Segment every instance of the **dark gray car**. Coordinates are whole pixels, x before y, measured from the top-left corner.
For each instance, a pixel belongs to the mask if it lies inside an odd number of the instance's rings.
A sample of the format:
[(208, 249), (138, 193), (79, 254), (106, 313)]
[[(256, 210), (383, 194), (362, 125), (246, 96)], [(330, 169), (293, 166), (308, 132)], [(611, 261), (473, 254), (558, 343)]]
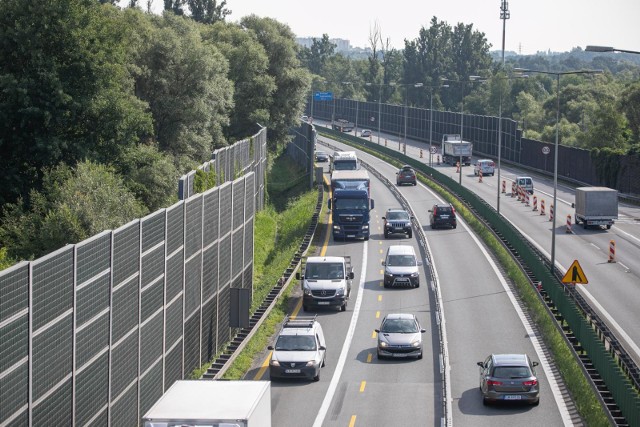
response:
[(526, 354), (492, 354), (483, 362), (476, 363), (480, 368), (480, 388), (483, 398), (483, 404), (487, 405), (492, 402), (505, 401), (526, 402), (538, 406), (539, 400), (539, 383), (535, 373), (535, 366), (539, 366), (537, 362), (532, 362)]

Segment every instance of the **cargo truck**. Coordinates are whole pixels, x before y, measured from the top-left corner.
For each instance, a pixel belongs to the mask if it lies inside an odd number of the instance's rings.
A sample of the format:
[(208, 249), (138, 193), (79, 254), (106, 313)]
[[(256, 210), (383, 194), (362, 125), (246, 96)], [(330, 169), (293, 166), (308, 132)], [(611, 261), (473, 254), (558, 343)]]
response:
[(206, 426), (263, 427), (271, 427), (271, 394), (269, 381), (220, 381), (198, 380), (180, 380), (175, 382), (142, 418), (143, 427)]
[(370, 189), (370, 178), (368, 172), (363, 169), (358, 170), (335, 170), (331, 175), (331, 188), (332, 192), (337, 189)]
[(303, 310), (307, 311), (312, 307), (337, 307), (342, 311), (346, 310), (351, 290), (352, 282), (354, 275), (350, 256), (339, 257), (335, 256), (329, 257), (309, 257), (302, 260), (301, 272), (296, 273), (296, 279), (302, 281), (301, 285), (303, 293)]
[(575, 209), (575, 224), (582, 224), (586, 230), (589, 226), (599, 227), (604, 226), (609, 230), (614, 223), (618, 218), (618, 194), (617, 190), (605, 187), (577, 187), (575, 194), (575, 201), (572, 205)]
[(359, 168), (357, 156), (354, 151), (335, 151), (331, 159), (331, 171), (348, 170), (356, 170)]
[(468, 141), (462, 141), (460, 134), (444, 134), (442, 141), (442, 152), (443, 162), (454, 165), (459, 162), (463, 165), (469, 166), (471, 164), (472, 156), (472, 143)]

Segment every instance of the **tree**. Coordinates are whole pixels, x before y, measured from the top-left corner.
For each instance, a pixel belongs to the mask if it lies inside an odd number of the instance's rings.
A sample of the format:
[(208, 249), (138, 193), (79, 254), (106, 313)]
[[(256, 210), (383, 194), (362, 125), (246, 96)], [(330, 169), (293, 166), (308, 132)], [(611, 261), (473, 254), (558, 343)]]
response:
[[(515, 120), (521, 122), (521, 127), (525, 133), (530, 129), (539, 133), (544, 120), (544, 112), (540, 103), (530, 94), (523, 91), (516, 96), (516, 101), (515, 103), (516, 109), (513, 116)], [(534, 138), (527, 133), (527, 137)]]
[(31, 203), (28, 208), (20, 198), (16, 204), (10, 204), (6, 206), (0, 229), (0, 244), (8, 249), (10, 258), (26, 259), (39, 257), (68, 243), (75, 243), (108, 229), (114, 229), (146, 214), (148, 210), (138, 202), (111, 168), (90, 162), (81, 162), (73, 169), (63, 165), (47, 170), (44, 175), (42, 192), (32, 190)]
[(43, 169), (62, 162), (72, 165), (82, 159), (102, 159), (116, 155), (121, 149), (135, 143), (152, 132), (150, 113), (145, 111), (146, 105), (133, 95), (133, 83), (128, 68), (128, 50), (130, 33), (118, 18), (120, 11), (108, 5), (103, 6), (92, 0), (31, 1), (10, 0), (3, 2), (3, 12), (0, 16), (0, 94), (0, 156), (0, 204), (16, 201), (21, 196), (28, 205), (29, 189), (41, 187)]
[(269, 111), (273, 94), (276, 89), (275, 78), (268, 74), (269, 60), (264, 48), (258, 41), (254, 33), (244, 30), (236, 24), (218, 22), (202, 29), (203, 40), (215, 45), (229, 62), (229, 75), (233, 82), (235, 88), (233, 96), (234, 112), (230, 117), (229, 125), (225, 129), (225, 133), (228, 139), (241, 139), (253, 134), (257, 129), (257, 123), (264, 124), (268, 123), (270, 118)]
[(186, 4), (187, 0), (164, 0), (164, 10), (166, 11), (170, 11), (179, 16), (180, 16), (184, 15), (185, 11), (184, 9)]
[(273, 144), (284, 142), (288, 134), (289, 127), (295, 123), (306, 102), (306, 98), (310, 85), (310, 76), (308, 71), (301, 67), (296, 55), (295, 39), (294, 35), (289, 27), (270, 18), (261, 18), (254, 15), (243, 17), (240, 24), (243, 28), (252, 31), (263, 46), (269, 59), (268, 74), (274, 79), (276, 87), (270, 108), (268, 126), (270, 135), (269, 142)]
[(187, 0), (188, 5), (191, 13), (191, 18), (198, 22), (205, 24), (212, 24), (223, 20), (232, 12), (226, 8), (226, 0), (222, 0), (218, 5), (218, 0)]
[[(137, 96), (148, 103), (154, 119), (155, 134), (161, 151), (169, 152), (173, 157), (180, 172), (209, 158), (214, 147), (227, 145), (221, 129), (229, 124), (229, 115), (233, 106), (232, 99), (233, 94), (232, 83), (228, 78), (228, 62), (216, 47), (203, 41), (197, 23), (186, 18), (166, 13), (161, 17), (148, 17), (153, 25), (138, 26), (139, 48), (135, 62), (138, 67), (135, 72)], [(137, 19), (142, 12), (128, 9), (132, 19)]]
[(633, 143), (640, 143), (640, 82), (636, 82), (625, 87), (621, 95), (621, 110), (624, 114), (627, 120), (628, 125), (633, 135), (632, 140)]

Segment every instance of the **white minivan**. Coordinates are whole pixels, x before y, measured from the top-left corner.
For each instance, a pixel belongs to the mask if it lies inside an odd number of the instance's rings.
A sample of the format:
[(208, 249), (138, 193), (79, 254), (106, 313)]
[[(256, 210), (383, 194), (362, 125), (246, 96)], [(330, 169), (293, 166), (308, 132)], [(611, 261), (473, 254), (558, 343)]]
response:
[(474, 175), (479, 175), (480, 171), (484, 177), (489, 175), (493, 176), (495, 172), (495, 164), (493, 160), (487, 159), (482, 159), (477, 161), (474, 165)]
[(534, 190), (534, 188), (533, 181), (531, 177), (523, 176), (518, 176), (520, 177), (516, 177), (516, 181), (515, 181), (517, 186), (522, 188), (530, 194), (533, 194)]

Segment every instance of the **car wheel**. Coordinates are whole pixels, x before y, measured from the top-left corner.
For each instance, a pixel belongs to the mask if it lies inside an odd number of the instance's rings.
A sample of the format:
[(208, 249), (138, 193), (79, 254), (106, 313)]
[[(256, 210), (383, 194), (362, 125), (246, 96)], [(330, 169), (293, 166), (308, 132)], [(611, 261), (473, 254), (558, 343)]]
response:
[(454, 229), (456, 229), (457, 225), (455, 224), (451, 227)]
[(484, 397), (483, 398), (483, 404), (484, 406), (488, 406), (489, 405), (489, 401)]
[(421, 352), (417, 357), (417, 359), (422, 359), (423, 357), (423, 353)]
[(385, 231), (384, 233), (384, 237), (385, 239), (388, 238), (389, 235), (388, 232)]
[(380, 352), (377, 352), (377, 357), (379, 360), (383, 360), (385, 357), (380, 354)]
[(540, 402), (539, 399), (539, 398), (531, 404), (534, 406), (538, 406)]
[(417, 184), (417, 182), (414, 182), (413, 185), (416, 186)]
[(410, 230), (407, 235), (409, 237), (407, 238), (412, 238), (412, 231)]
[(414, 287), (417, 288), (421, 287), (420, 286), (420, 283), (418, 282), (417, 282)]
[(320, 379), (320, 373), (319, 371), (317, 375), (313, 377), (313, 381), (316, 382), (318, 382)]
[(388, 288), (389, 286), (385, 280), (383, 287), (384, 285), (384, 288)]
[(369, 239), (369, 236), (365, 236), (364, 239), (366, 241), (370, 240)]
[(321, 367), (325, 367), (326, 363), (325, 364), (326, 356), (326, 352), (325, 355), (323, 358), (322, 362)]
[(341, 307), (340, 305), (340, 311), (342, 312), (346, 311), (347, 305), (346, 301)]
[(435, 225), (434, 224), (430, 224), (431, 229), (435, 229)]

